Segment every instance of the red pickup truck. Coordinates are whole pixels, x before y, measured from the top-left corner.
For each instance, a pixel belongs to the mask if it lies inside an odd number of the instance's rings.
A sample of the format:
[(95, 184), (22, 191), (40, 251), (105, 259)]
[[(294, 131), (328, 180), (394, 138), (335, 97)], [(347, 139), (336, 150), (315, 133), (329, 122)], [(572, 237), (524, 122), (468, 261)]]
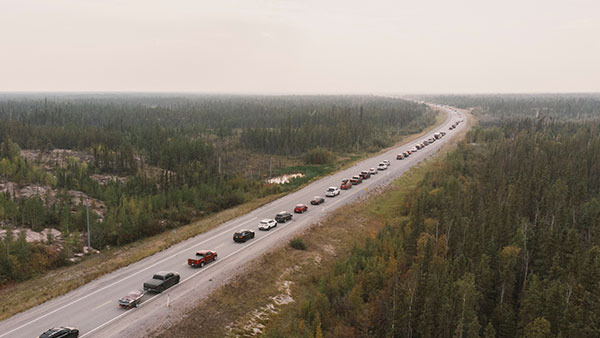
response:
[(203, 267), (204, 265), (217, 259), (217, 253), (213, 251), (205, 250), (200, 251), (196, 252), (195, 257), (191, 258), (188, 259), (188, 265), (192, 266), (193, 267)]

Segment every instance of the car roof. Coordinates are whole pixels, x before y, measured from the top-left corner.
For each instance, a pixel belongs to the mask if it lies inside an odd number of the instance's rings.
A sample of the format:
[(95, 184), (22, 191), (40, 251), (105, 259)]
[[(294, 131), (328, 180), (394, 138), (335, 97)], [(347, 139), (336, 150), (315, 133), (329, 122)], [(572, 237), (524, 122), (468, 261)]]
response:
[(304, 206), (304, 204), (297, 204), (296, 207), (300, 206)]
[(275, 220), (272, 219), (264, 219), (259, 222), (270, 222)]
[(318, 199), (323, 197), (320, 196), (314, 196), (313, 200), (314, 199)]
[(251, 230), (249, 229), (242, 229), (237, 232), (251, 232)]
[(330, 187), (327, 189), (337, 189), (337, 187)]
[(199, 250), (195, 253), (199, 253), (203, 254), (208, 253), (213, 251), (210, 250)]

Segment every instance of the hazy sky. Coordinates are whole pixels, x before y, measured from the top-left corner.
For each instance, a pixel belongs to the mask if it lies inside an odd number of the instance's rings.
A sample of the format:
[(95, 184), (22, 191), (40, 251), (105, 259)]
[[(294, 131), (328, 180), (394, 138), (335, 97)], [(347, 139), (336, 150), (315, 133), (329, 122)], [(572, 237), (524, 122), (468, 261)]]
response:
[(387, 93), (548, 92), (600, 91), (600, 0), (422, 0), (418, 1), (312, 0), (249, 0), (239, 1), (217, 0), (0, 0), (0, 91), (160, 91), (286, 93)]

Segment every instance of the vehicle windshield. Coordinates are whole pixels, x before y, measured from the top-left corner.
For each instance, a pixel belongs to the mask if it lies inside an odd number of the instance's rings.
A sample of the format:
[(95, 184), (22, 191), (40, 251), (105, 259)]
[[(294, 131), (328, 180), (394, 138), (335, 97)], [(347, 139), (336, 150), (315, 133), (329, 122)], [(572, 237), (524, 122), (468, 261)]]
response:
[(204, 257), (204, 254), (202, 253), (196, 253), (196, 256), (203, 257)]
[(262, 221), (259, 223), (264, 225), (268, 224), (268, 221)]
[(333, 188), (329, 188), (328, 191), (330, 192), (336, 190)]

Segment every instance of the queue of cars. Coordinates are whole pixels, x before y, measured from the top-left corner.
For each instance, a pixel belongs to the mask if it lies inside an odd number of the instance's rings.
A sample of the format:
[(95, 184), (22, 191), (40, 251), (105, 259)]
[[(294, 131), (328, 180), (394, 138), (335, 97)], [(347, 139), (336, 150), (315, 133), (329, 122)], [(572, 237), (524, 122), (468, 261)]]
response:
[[(143, 290), (134, 290), (118, 300), (119, 307), (126, 309), (138, 307), (145, 294), (149, 292), (156, 293), (160, 293), (180, 282), (180, 276), (177, 272), (169, 271), (160, 271), (153, 275), (152, 279), (143, 284)], [(378, 164), (376, 168), (372, 168), (362, 171), (357, 175), (353, 176), (349, 179), (343, 179), (339, 188), (332, 186), (326, 189), (325, 197), (334, 197), (340, 195), (341, 191), (349, 189), (376, 174), (380, 171), (386, 170), (391, 164), (387, 159)], [(214, 262), (217, 258), (217, 252), (210, 250), (200, 250), (195, 253), (194, 257), (188, 259), (188, 264), (192, 267), (204, 267), (206, 263)], [(281, 211), (276, 215), (274, 219), (264, 219), (260, 221), (258, 226), (259, 230), (267, 231), (276, 227), (278, 223), (285, 223), (292, 220), (293, 216), (291, 212)], [(57, 338), (78, 337), (79, 333), (78, 329), (67, 327), (58, 327), (47, 330), (38, 337), (47, 338)], [(434, 134), (434, 136), (419, 143), (414, 145), (414, 147), (404, 152), (397, 154), (396, 159), (401, 160), (408, 158), (412, 154), (420, 150), (445, 136), (446, 132), (442, 131)], [(251, 239), (255, 238), (255, 232), (249, 229), (243, 229), (234, 233), (233, 238), (234, 242), (245, 242)], [(304, 204), (297, 204), (294, 209), (294, 213), (303, 213), (308, 211), (308, 207)], [(325, 198), (316, 195), (310, 202), (311, 205), (319, 205), (325, 202)], [(455, 129), (463, 120), (459, 120), (452, 125), (449, 130)]]

